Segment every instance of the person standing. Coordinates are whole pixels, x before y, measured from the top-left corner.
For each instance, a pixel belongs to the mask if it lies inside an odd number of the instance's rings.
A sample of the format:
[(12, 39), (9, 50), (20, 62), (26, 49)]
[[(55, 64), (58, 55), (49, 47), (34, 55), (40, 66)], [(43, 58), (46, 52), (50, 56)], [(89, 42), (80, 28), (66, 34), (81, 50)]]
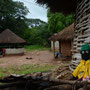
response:
[(5, 51), (6, 51), (4, 47), (3, 49), (3, 56), (5, 56)]

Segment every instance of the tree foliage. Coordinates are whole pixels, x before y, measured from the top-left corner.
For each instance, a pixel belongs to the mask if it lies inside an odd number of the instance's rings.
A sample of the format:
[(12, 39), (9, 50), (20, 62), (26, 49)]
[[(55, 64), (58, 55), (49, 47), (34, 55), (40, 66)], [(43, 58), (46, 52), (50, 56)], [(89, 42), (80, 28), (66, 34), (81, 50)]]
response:
[(35, 27), (31, 28), (28, 29), (24, 35), (25, 35), (25, 38), (29, 44), (31, 44), (38, 45), (36, 44), (43, 45), (47, 45), (49, 41), (48, 40), (48, 39), (50, 36), (49, 32), (47, 28), (48, 28), (48, 24), (46, 22), (46, 24)]
[(49, 10), (47, 15), (48, 17), (48, 23), (46, 23), (38, 19), (31, 19), (27, 20), (27, 22), (30, 27), (26, 32), (24, 35), (25, 35), (25, 38), (29, 44), (35, 44), (36, 45), (37, 44), (42, 45), (46, 45), (50, 44), (49, 37), (54, 33), (59, 32), (64, 29), (64, 28), (68, 26), (74, 22), (74, 18), (73, 18), (72, 14), (70, 14), (66, 16), (61, 13), (51, 13)]
[(48, 23), (45, 22), (40, 20), (41, 19), (28, 19), (25, 17), (28, 13), (29, 12), (26, 6), (21, 2), (19, 2), (11, 0), (0, 0), (0, 32), (1, 32), (6, 29), (7, 29), (7, 28), (11, 30), (15, 33), (23, 38), (28, 42), (26, 43), (32, 44), (47, 45), (49, 42), (48, 38), (54, 33), (59, 32), (63, 29), (71, 24), (74, 20), (73, 16), (71, 15), (73, 14), (71, 14), (67, 16), (66, 16), (61, 13), (51, 13), (49, 9), (47, 14), (48, 18)]
[(70, 14), (66, 16), (64, 14), (60, 13), (51, 13), (49, 9), (48, 10), (48, 14), (47, 12), (48, 20), (48, 29), (50, 30), (51, 34), (60, 32), (62, 30), (66, 27), (73, 23), (74, 22), (74, 18), (72, 14)]
[(31, 28), (44, 25), (47, 23), (39, 19), (27, 19), (26, 22), (30, 28)]
[(7, 28), (12, 30), (14, 32), (22, 37), (22, 33), (23, 34), (25, 29), (28, 28), (27, 24), (25, 22), (25, 15), (27, 15), (28, 11), (28, 10), (24, 5), (22, 2), (20, 2), (9, 0), (0, 0), (0, 32), (1, 32), (6, 29), (7, 29)]

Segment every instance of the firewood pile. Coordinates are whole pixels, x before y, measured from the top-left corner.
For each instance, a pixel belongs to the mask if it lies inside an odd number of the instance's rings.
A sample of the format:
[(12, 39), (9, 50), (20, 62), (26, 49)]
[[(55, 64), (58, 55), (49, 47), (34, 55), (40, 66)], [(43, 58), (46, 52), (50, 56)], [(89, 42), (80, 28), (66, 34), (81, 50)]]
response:
[[(2, 79), (0, 79), (0, 82), (4, 82), (2, 83), (4, 84), (0, 85), (0, 90), (89, 90), (90, 86), (90, 82), (84, 81), (78, 81), (70, 80), (66, 80), (51, 78), (50, 76), (51, 73), (48, 73), (48, 75), (45, 73), (37, 73), (37, 74), (35, 73), (33, 77), (31, 74), (25, 75), (19, 75), (21, 76), (17, 75), (11, 75)], [(50, 77), (50, 78), (46, 78), (46, 77), (42, 75), (46, 75)]]
[(58, 79), (68, 80), (72, 79), (72, 73), (69, 68), (69, 64), (64, 63), (63, 65), (63, 63), (61, 64), (60, 65), (54, 72), (53, 70), (52, 76), (53, 78)]
[(69, 68), (69, 64), (65, 64), (61, 63), (59, 67), (55, 70), (54, 71), (42, 72), (34, 73), (23, 75), (13, 74), (7, 77), (5, 77), (2, 79), (0, 79), (0, 83), (1, 81), (2, 83), (0, 86), (0, 90), (89, 90), (90, 86), (90, 82), (84, 81), (71, 80), (72, 78), (72, 72), (70, 72)]
[(11, 74), (10, 76), (5, 77), (1, 79), (0, 78), (0, 82), (2, 83), (0, 86), (0, 90), (88, 90), (90, 82), (85, 82), (72, 80), (72, 73), (69, 68), (70, 62), (64, 61), (62, 61), (57, 69), (45, 72), (41, 72), (28, 74), (22, 75), (15, 74)]

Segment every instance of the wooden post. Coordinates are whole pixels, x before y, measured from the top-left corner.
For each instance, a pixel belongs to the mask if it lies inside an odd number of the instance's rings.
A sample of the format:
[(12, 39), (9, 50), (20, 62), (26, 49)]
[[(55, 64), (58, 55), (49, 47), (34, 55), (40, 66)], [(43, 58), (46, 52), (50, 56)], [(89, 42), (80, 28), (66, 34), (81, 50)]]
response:
[(61, 41), (59, 41), (59, 55), (61, 52)]
[(53, 45), (54, 53), (54, 58), (55, 56), (55, 41), (53, 41)]
[(71, 53), (70, 53), (72, 57), (72, 52), (73, 44), (73, 40), (71, 40)]

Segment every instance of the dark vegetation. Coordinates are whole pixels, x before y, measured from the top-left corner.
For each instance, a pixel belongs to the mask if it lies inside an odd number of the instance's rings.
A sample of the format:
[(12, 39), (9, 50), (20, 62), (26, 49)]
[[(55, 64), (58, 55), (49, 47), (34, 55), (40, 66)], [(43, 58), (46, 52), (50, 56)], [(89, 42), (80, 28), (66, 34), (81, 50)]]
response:
[(39, 19), (27, 19), (26, 16), (28, 13), (29, 12), (26, 6), (21, 2), (14, 1), (10, 0), (0, 0), (0, 32), (1, 32), (6, 29), (7, 29), (7, 28), (11, 30), (18, 35), (23, 38), (27, 41), (27, 44), (34, 45), (40, 45), (49, 46), (50, 44), (50, 40), (49, 42), (48, 38), (55, 33), (60, 32), (60, 31), (74, 22), (74, 19), (72, 14), (70, 14), (66, 16), (64, 14), (60, 13), (54, 13), (54, 14), (50, 12), (49, 8), (47, 13), (48, 21), (47, 23), (43, 21), (42, 21)]

